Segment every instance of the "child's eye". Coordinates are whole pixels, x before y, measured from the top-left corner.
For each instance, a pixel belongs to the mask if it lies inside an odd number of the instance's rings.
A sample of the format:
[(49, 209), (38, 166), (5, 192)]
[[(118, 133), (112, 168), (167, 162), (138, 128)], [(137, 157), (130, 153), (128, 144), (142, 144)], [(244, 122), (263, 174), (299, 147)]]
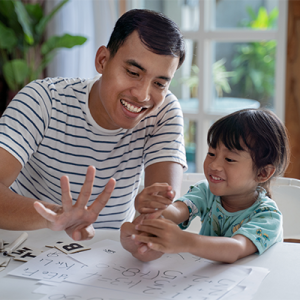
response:
[(216, 155), (215, 154), (211, 152), (208, 152), (207, 155), (212, 157)]
[(229, 162), (235, 162), (235, 160), (228, 158), (225, 159)]

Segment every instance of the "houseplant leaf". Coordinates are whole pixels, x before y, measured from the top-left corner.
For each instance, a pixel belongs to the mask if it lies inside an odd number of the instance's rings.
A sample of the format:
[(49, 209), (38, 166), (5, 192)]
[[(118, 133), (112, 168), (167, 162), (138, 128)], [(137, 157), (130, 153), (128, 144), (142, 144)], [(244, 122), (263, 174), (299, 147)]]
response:
[(3, 74), (6, 81), (10, 89), (10, 90), (15, 91), (19, 89), (19, 87), (23, 85), (25, 80), (28, 75), (30, 71), (26, 61), (22, 59), (13, 59), (15, 60), (7, 61), (3, 66)]
[(14, 1), (8, 0), (6, 1), (0, 1), (0, 18), (3, 23), (6, 27), (10, 28), (14, 31), (16, 35), (23, 32), (22, 29), (21, 25), (19, 23), (18, 18), (16, 14), (15, 9), (13, 2)]
[(46, 42), (44, 42), (41, 48), (41, 54), (46, 55), (53, 50), (59, 48), (71, 48), (77, 45), (82, 45), (88, 39), (82, 36), (74, 36), (67, 34), (66, 34), (62, 36), (53, 36), (49, 38)]
[(42, 18), (39, 23), (36, 27), (36, 31), (39, 36), (41, 36), (43, 33), (48, 23), (57, 12), (58, 11), (60, 10), (62, 6), (66, 4), (68, 1), (69, 0), (64, 0), (58, 4), (50, 13)]
[(0, 48), (2, 49), (6, 49), (10, 51), (17, 43), (17, 39), (15, 34), (13, 30), (11, 28), (7, 28), (4, 24), (0, 22)]
[(26, 4), (25, 7), (27, 11), (27, 12), (32, 20), (32, 21), (34, 25), (38, 24), (43, 17), (44, 15), (42, 7), (38, 4)]
[(19, 22), (21, 25), (23, 29), (25, 35), (25, 39), (28, 44), (31, 45), (34, 43), (31, 20), (30, 16), (29, 16), (25, 7), (21, 1), (14, 1), (15, 11), (18, 17)]

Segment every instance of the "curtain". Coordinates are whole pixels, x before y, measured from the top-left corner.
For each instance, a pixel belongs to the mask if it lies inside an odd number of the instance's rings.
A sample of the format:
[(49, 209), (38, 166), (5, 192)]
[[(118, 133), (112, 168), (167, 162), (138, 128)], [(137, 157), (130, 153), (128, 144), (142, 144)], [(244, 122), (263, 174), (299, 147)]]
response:
[[(69, 0), (48, 24), (47, 33), (48, 36), (57, 35), (62, 35), (66, 33), (74, 35), (82, 35), (89, 39), (81, 46), (77, 46), (70, 49), (59, 49), (56, 55), (47, 69), (47, 76), (52, 77), (60, 76), (63, 77), (73, 77), (90, 78), (94, 77), (97, 73), (94, 66), (95, 55), (98, 48), (103, 45), (107, 45), (111, 33), (117, 18), (117, 9), (114, 0)], [(49, 12), (61, 1), (53, 0), (51, 1), (46, 1), (46, 11)]]

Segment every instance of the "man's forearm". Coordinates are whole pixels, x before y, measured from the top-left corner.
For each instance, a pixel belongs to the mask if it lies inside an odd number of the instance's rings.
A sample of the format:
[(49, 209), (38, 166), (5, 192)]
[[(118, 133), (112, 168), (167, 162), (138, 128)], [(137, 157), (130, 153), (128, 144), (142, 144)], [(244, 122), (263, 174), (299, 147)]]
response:
[[(0, 228), (10, 230), (32, 230), (39, 229), (47, 227), (47, 222), (42, 216), (38, 214), (33, 205), (36, 200), (16, 194), (7, 187), (0, 182)], [(51, 209), (58, 209), (58, 206), (47, 203), (47, 207)]]

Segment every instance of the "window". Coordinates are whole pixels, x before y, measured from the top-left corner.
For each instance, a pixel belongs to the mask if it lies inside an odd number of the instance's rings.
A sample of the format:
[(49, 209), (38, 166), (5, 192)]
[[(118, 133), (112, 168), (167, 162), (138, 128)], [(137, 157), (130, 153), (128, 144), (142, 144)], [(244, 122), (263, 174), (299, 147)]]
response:
[(239, 109), (251, 107), (265, 107), (274, 111), (283, 122), (285, 105), (284, 101), (285, 75), (287, 12), (287, 0), (281, 0), (143, 0), (127, 1), (127, 9), (138, 8), (146, 8), (162, 12), (178, 24), (185, 38), (187, 54), (185, 62), (177, 72), (171, 84), (171, 90), (178, 97), (183, 110), (185, 122), (185, 139), (189, 172), (203, 172), (202, 165), (207, 151), (206, 136), (208, 129), (212, 123), (222, 116)]

